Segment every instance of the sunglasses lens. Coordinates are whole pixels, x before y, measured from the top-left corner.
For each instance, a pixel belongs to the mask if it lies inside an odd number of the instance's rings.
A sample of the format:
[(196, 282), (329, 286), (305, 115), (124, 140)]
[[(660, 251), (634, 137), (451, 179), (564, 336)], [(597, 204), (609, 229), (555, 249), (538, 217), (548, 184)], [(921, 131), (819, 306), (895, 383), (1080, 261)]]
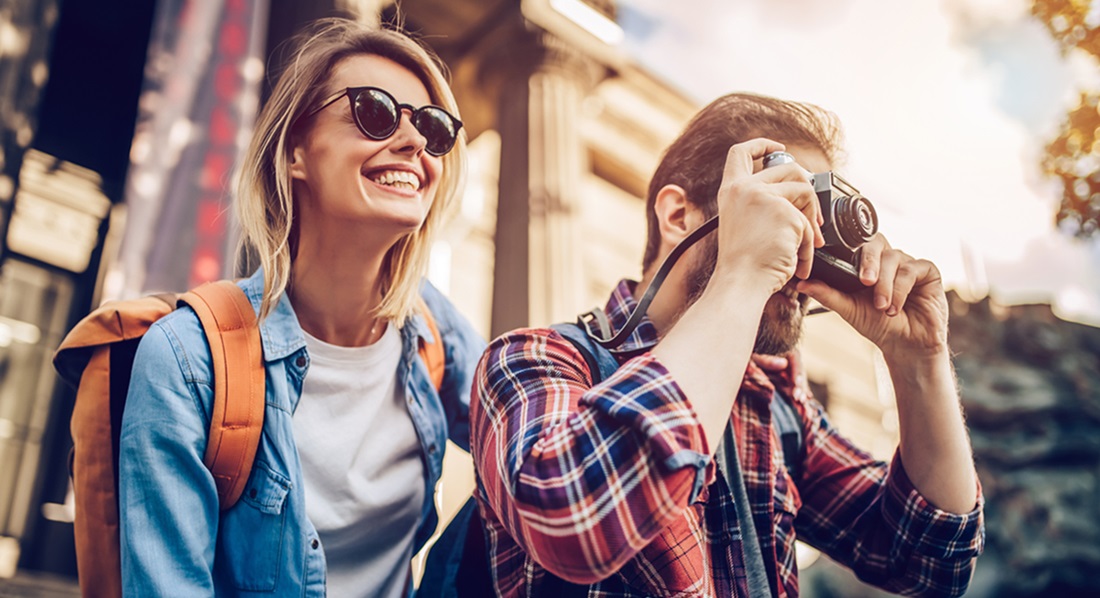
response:
[(417, 111), (413, 117), (413, 126), (426, 138), (426, 152), (436, 156), (440, 156), (450, 151), (456, 141), (457, 133), (456, 123), (450, 115), (441, 109), (431, 106), (426, 106)]
[(359, 126), (366, 135), (373, 139), (383, 139), (393, 134), (398, 123), (399, 112), (394, 100), (382, 91), (374, 89), (366, 89), (357, 94), (354, 103), (354, 115)]

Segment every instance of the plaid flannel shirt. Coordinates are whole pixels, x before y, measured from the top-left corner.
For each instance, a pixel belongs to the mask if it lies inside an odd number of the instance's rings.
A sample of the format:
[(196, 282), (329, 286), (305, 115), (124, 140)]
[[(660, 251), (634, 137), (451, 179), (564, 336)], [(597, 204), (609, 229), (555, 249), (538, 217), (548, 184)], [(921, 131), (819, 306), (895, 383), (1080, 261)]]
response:
[[(486, 528), (490, 565), (499, 596), (533, 596), (548, 572), (575, 583), (591, 584), (588, 596), (748, 596), (738, 527), (731, 491), (711, 460), (701, 426), (690, 402), (667, 370), (649, 352), (623, 362), (617, 373), (595, 386), (584, 359), (567, 340), (548, 328), (517, 330), (493, 340), (480, 362), (471, 404), (471, 444), (477, 472), (477, 500)], [(937, 510), (912, 486), (897, 455), (890, 464), (875, 460), (837, 433), (802, 381), (796, 379), (793, 367), (770, 377), (751, 363), (731, 414), (756, 529), (773, 590), (780, 597), (798, 596), (795, 536), (852, 569), (864, 581), (902, 594), (957, 595), (964, 591), (984, 542), (981, 494), (973, 511), (962, 515)], [(773, 389), (789, 396), (801, 420), (804, 438), (800, 479), (791, 479), (770, 421)], [(621, 281), (605, 308), (615, 330), (621, 327), (635, 306), (632, 281)], [(656, 330), (647, 319), (623, 347), (629, 349), (656, 339)]]

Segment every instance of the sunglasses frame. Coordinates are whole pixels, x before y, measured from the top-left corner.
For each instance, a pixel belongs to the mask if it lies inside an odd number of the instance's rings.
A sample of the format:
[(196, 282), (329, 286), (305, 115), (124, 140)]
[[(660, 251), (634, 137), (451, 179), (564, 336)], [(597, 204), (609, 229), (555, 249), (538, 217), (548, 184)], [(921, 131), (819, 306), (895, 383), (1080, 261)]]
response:
[[(440, 152), (431, 151), (425, 143), (425, 151), (433, 156), (439, 157), (445, 155), (453, 149), (463, 125), (461, 121), (439, 106), (432, 104), (427, 104), (418, 108), (406, 103), (399, 103), (394, 96), (384, 89), (372, 86), (361, 86), (346, 88), (324, 101), (319, 107), (307, 114), (307, 118), (310, 118), (334, 103), (342, 97), (347, 97), (349, 101), (349, 108), (356, 126), (363, 135), (369, 139), (379, 141), (387, 139), (393, 135), (399, 127), (404, 111), (408, 110), (410, 114), (410, 120), (416, 129), (415, 120), (418, 114), (423, 114), (427, 111), (438, 111), (445, 115), (453, 124), (455, 134), (447, 148)], [(376, 91), (389, 99), (395, 107), (397, 112), (397, 117), (387, 133), (383, 135), (377, 135), (370, 133), (362, 123), (356, 110), (356, 98), (362, 93), (367, 91)], [(417, 132), (427, 137), (418, 127)]]

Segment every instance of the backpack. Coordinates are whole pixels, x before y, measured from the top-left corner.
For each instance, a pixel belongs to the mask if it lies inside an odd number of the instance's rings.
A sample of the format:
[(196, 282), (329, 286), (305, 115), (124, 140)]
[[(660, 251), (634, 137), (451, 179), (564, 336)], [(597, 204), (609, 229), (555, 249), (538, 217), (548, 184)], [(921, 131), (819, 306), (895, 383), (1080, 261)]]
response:
[[(425, 561), (425, 574), (417, 594), (417, 598), (478, 598), (495, 595), (482, 519), (478, 510), (475, 496), (471, 496), (448, 523), (431, 549)], [(550, 327), (575, 346), (585, 360), (595, 385), (611, 376), (619, 367), (619, 363), (611, 351), (595, 342), (578, 323), (558, 323)], [(801, 452), (803, 437), (797, 414), (787, 399), (779, 395), (771, 401), (773, 421), (779, 434), (785, 463), (792, 476), (797, 476), (798, 469), (797, 455)], [(570, 583), (547, 572), (535, 596), (559, 598), (580, 598), (588, 595), (588, 586)]]
[[(183, 305), (189, 305), (198, 316), (210, 347), (214, 380), (214, 402), (204, 462), (215, 479), (221, 511), (234, 506), (247, 483), (262, 432), (265, 401), (265, 372), (259, 326), (253, 306), (236, 282), (225, 280), (204, 284), (184, 294), (162, 294), (104, 304), (73, 326), (54, 355), (53, 363), (60, 377), (77, 388), (70, 428), (73, 441), (69, 465), (75, 503), (74, 531), (78, 573), (83, 596), (121, 596), (118, 496), (118, 465), (119, 435), (135, 352), (141, 338), (153, 323)], [(445, 359), (439, 330), (422, 298), (418, 308), (427, 322), (435, 343), (421, 343), (420, 354), (435, 388), (441, 388)]]

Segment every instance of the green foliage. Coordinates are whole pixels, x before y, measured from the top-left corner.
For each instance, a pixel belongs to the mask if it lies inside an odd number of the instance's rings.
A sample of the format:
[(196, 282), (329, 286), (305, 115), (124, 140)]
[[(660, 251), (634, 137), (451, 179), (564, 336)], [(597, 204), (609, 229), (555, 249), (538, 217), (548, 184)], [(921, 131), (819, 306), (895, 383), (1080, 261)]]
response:
[[(1069, 111), (1056, 138), (1047, 144), (1041, 162), (1043, 173), (1061, 182), (1062, 198), (1055, 220), (1060, 227), (1081, 238), (1100, 238), (1100, 90), (1086, 90), (1081, 92), (1077, 106)], [(1093, 0), (1033, 0), (1032, 13), (1044, 24), (1061, 47), (1064, 54), (1075, 51), (1085, 52), (1095, 60), (1100, 62), (1100, 7), (1093, 9)]]

